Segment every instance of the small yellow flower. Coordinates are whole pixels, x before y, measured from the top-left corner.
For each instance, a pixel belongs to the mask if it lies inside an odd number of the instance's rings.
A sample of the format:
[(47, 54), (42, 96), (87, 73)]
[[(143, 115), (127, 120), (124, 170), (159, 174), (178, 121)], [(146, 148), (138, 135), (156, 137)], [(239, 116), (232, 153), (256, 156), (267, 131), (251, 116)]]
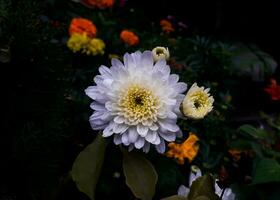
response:
[(203, 88), (205, 87), (199, 87), (198, 88), (197, 83), (194, 83), (189, 90), (186, 95), (182, 103), (182, 110), (184, 115), (189, 118), (196, 119), (201, 119), (209, 113), (213, 108), (213, 106), (214, 98), (208, 93), (210, 89), (209, 88), (205, 89)]
[(162, 47), (157, 47), (153, 49), (152, 52), (153, 58), (155, 62), (156, 62), (161, 59), (168, 60), (170, 56), (168, 48)]
[(85, 49), (89, 41), (89, 39), (86, 34), (86, 33), (83, 34), (75, 33), (74, 34), (73, 33), (69, 39), (68, 38), (67, 44), (68, 48), (72, 50), (75, 53), (84, 49)]
[(195, 158), (197, 154), (199, 149), (199, 144), (198, 146), (197, 142), (199, 139), (194, 133), (190, 132), (189, 135), (188, 139), (184, 141), (185, 142), (181, 144), (177, 144), (173, 142), (168, 144), (168, 146), (170, 149), (166, 154), (166, 156), (172, 158), (172, 157), (175, 158), (178, 164), (184, 164), (185, 158), (187, 158), (191, 163), (194, 158)]
[(84, 52), (88, 55), (94, 55), (94, 56), (99, 54), (103, 55), (104, 53), (105, 43), (100, 39), (94, 38), (92, 39), (88, 42), (87, 46), (84, 50)]

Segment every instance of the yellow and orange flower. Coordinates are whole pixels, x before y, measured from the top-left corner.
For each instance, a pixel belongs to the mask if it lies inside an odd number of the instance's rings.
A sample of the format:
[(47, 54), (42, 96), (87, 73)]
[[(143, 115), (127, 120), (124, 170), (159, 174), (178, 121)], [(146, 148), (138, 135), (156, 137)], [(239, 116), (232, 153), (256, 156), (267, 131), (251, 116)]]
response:
[(96, 8), (103, 9), (112, 7), (114, 3), (114, 0), (81, 0), (81, 3), (88, 7), (92, 8)]
[(168, 144), (168, 147), (171, 148), (167, 151), (166, 156), (171, 158), (175, 158), (178, 164), (184, 164), (186, 157), (191, 163), (194, 158), (195, 158), (197, 154), (199, 149), (199, 144), (198, 146), (197, 141), (199, 141), (199, 139), (194, 133), (190, 132), (189, 135), (189, 137), (181, 144), (177, 144), (173, 142)]
[(266, 88), (263, 90), (266, 92), (271, 96), (271, 99), (276, 101), (278, 100), (279, 102), (280, 98), (280, 85), (278, 85), (276, 80), (274, 79), (270, 79), (270, 85)]
[(97, 30), (95, 25), (90, 20), (83, 18), (76, 18), (72, 19), (69, 29), (69, 33), (71, 37), (74, 34), (82, 34), (86, 33), (87, 36), (91, 38), (95, 37), (97, 33)]
[(130, 46), (134, 46), (138, 44), (139, 42), (139, 38), (134, 32), (126, 30), (123, 30), (120, 34), (120, 36), (121, 40)]
[(174, 32), (175, 31), (173, 27), (171, 22), (167, 20), (164, 19), (160, 21), (160, 26), (162, 27), (162, 31), (168, 34), (171, 32)]

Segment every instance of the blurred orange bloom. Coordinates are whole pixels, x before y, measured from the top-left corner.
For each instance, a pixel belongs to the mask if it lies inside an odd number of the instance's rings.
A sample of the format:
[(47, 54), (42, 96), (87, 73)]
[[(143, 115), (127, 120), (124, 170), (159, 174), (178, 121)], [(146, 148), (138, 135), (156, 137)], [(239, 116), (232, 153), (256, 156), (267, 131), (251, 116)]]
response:
[(174, 31), (174, 29), (170, 21), (166, 20), (161, 20), (160, 23), (161, 28), (162, 26), (162, 31), (166, 33), (169, 33)]
[(277, 81), (274, 79), (270, 79), (270, 85), (266, 88), (263, 90), (266, 92), (269, 94), (270, 94), (272, 100), (280, 100), (280, 85), (277, 85)]
[(81, 3), (88, 7), (92, 8), (93, 7), (99, 8), (102, 9), (112, 7), (114, 3), (114, 0), (81, 0)]
[(181, 144), (177, 144), (173, 142), (168, 144), (168, 147), (171, 148), (167, 151), (166, 156), (171, 158), (175, 158), (178, 164), (184, 164), (185, 159), (186, 157), (189, 161), (190, 162), (195, 158), (197, 154), (199, 149), (199, 144), (198, 146), (197, 142), (199, 139), (194, 133), (190, 132), (189, 135), (189, 137)]
[(86, 33), (87, 36), (91, 38), (95, 37), (97, 32), (96, 26), (89, 20), (88, 19), (80, 18), (75, 18), (73, 19), (72, 20), (69, 29), (69, 34), (72, 35), (75, 33), (77, 33), (81, 34)]
[(137, 45), (139, 43), (139, 39), (137, 35), (136, 34), (132, 32), (127, 30), (123, 30), (120, 34), (120, 37), (122, 40), (123, 41), (127, 44), (131, 46)]

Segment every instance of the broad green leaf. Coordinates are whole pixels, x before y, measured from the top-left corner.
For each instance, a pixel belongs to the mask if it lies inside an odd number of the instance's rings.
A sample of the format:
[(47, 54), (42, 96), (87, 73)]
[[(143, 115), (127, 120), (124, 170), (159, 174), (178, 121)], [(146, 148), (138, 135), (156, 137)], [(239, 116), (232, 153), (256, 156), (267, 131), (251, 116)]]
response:
[(76, 184), (79, 190), (87, 195), (90, 199), (94, 199), (95, 189), (101, 170), (104, 158), (105, 153), (106, 145), (105, 139), (100, 135), (102, 134), (98, 134), (95, 140), (89, 145), (81, 152), (80, 153), (74, 162), (71, 173), (73, 180)]
[(181, 196), (177, 195), (175, 195), (161, 199), (164, 200), (188, 200), (188, 198), (186, 197)]
[(277, 64), (275, 60), (268, 54), (260, 50), (257, 46), (251, 45), (246, 46), (242, 44), (238, 44), (234, 45), (232, 51), (231, 50), (232, 56), (232, 63), (231, 68), (233, 72), (234, 73), (240, 76), (250, 76), (253, 80), (258, 81), (264, 80), (265, 76), (266, 75), (270, 75), (275, 71)]
[(256, 163), (255, 172), (253, 178), (252, 184), (258, 184), (274, 182), (280, 182), (280, 165), (276, 160), (267, 158), (263, 158), (265, 159), (258, 160)]
[(213, 200), (219, 200), (219, 197), (215, 194), (214, 181), (212, 177), (208, 174), (204, 175), (205, 176), (200, 177), (193, 182), (191, 186), (189, 195), (188, 196), (188, 200), (208, 200), (206, 199)]
[(145, 158), (139, 154), (134, 152), (127, 152), (126, 150), (122, 149), (123, 155), (123, 169), (126, 180), (126, 183), (136, 197), (143, 200), (151, 200), (154, 195), (158, 176), (152, 164)]
[(256, 139), (259, 138), (266, 138), (268, 137), (268, 133), (267, 132), (263, 130), (257, 129), (254, 127), (250, 125), (245, 124), (245, 125), (240, 126), (238, 130), (243, 132), (251, 136)]
[(256, 128), (250, 125), (246, 124), (241, 126), (238, 128), (238, 132), (239, 131), (246, 133), (251, 136), (255, 138), (256, 138), (256, 134), (257, 130)]

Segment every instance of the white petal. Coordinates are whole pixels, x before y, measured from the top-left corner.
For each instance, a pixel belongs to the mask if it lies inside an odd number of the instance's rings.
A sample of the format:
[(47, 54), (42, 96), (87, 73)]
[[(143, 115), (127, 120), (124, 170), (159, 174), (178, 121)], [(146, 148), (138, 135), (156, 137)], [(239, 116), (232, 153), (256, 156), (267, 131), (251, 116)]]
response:
[(96, 95), (100, 95), (100, 94), (98, 90), (97, 86), (90, 86), (86, 89), (85, 90), (86, 95), (93, 99), (94, 99), (98, 96)]
[(198, 178), (202, 176), (201, 171), (199, 168), (198, 170), (195, 174), (195, 172), (191, 172), (190, 174), (189, 181), (189, 186), (191, 186), (193, 182), (194, 181)]
[(187, 87), (187, 84), (183, 82), (181, 82), (177, 83), (174, 87), (173, 85), (174, 90), (178, 93), (182, 93), (186, 91)]
[(138, 124), (137, 127), (137, 132), (138, 132), (140, 136), (145, 137), (147, 135), (149, 128), (146, 126), (141, 125), (143, 124)]
[(101, 111), (105, 111), (106, 110), (104, 105), (94, 101), (94, 102), (91, 103), (90, 107), (94, 110)]
[(123, 63), (119, 60), (115, 58), (112, 58), (111, 62), (112, 66), (114, 66), (118, 68), (124, 68), (124, 67)]
[(102, 75), (106, 78), (111, 78), (112, 77), (111, 70), (107, 67), (103, 65), (102, 64), (99, 68), (99, 71), (101, 75)]
[(159, 127), (154, 123), (153, 125), (149, 127), (150, 129), (150, 130), (154, 131), (158, 130)]
[(165, 151), (165, 144), (164, 140), (161, 140), (159, 145), (156, 145), (156, 150), (160, 153), (164, 153)]
[(156, 134), (156, 136), (155, 140), (151, 142), (152, 144), (159, 145), (161, 141), (161, 140), (158, 134)]
[(108, 137), (112, 135), (114, 133), (111, 126), (109, 124), (103, 131), (103, 137)]
[(97, 124), (90, 123), (92, 129), (95, 130), (100, 130), (104, 129), (107, 125), (108, 124), (99, 125), (95, 125)]
[(145, 145), (143, 147), (143, 152), (148, 153), (150, 148), (150, 143), (145, 142)]
[(128, 135), (125, 133), (124, 134), (123, 132), (122, 137), (121, 139), (123, 144), (128, 145), (129, 145)]
[(94, 111), (92, 115), (90, 116), (90, 120), (95, 120), (100, 118), (104, 113), (105, 112), (100, 111), (102, 112), (98, 111)]
[(129, 127), (125, 124), (114, 124), (113, 128), (113, 132), (116, 133), (122, 133), (126, 131)]
[(129, 142), (131, 143), (135, 143), (138, 138), (138, 131), (137, 133), (136, 128), (129, 128), (128, 130), (128, 134)]
[(178, 190), (178, 195), (180, 196), (187, 197), (190, 191), (190, 188), (185, 187), (187, 186), (181, 185)]
[(106, 113), (105, 111), (101, 117), (102, 120), (107, 121), (111, 120), (113, 117), (112, 115), (111, 117), (111, 113), (107, 111)]
[(128, 150), (129, 152), (133, 150), (134, 148), (134, 144), (130, 144)]
[(171, 142), (175, 141), (176, 137), (176, 134), (171, 132), (166, 132), (168, 133), (164, 132), (159, 132), (160, 136), (164, 139), (169, 142)]
[(142, 148), (143, 147), (145, 142), (144, 138), (140, 137), (138, 139), (134, 144), (134, 146), (138, 149)]
[(114, 142), (117, 146), (118, 145), (122, 143), (121, 136), (122, 135), (115, 135), (114, 138)]
[(177, 115), (173, 112), (170, 110), (169, 110), (167, 114), (167, 117), (171, 119), (177, 119)]
[(160, 120), (158, 121), (161, 127), (167, 130), (174, 132), (176, 132), (180, 130), (179, 126), (174, 122), (173, 122), (169, 120)]
[(118, 124), (122, 124), (125, 120), (125, 118), (121, 116), (117, 116), (114, 118), (114, 122)]
[(174, 84), (178, 82), (179, 78), (180, 77), (176, 74), (171, 74), (168, 80), (169, 80), (169, 84), (173, 85)]
[(150, 69), (151, 71), (153, 64), (153, 59), (151, 51), (147, 51), (143, 52), (143, 53), (141, 57), (142, 61), (142, 67), (147, 68), (148, 70)]
[(145, 138), (147, 141), (151, 143), (156, 140), (156, 137), (157, 133), (153, 131), (149, 131)]
[(155, 65), (154, 66), (153, 71), (157, 72), (161, 70), (160, 69), (163, 67), (161, 66), (166, 66), (166, 60), (164, 59), (160, 59), (162, 60), (157, 61)]

